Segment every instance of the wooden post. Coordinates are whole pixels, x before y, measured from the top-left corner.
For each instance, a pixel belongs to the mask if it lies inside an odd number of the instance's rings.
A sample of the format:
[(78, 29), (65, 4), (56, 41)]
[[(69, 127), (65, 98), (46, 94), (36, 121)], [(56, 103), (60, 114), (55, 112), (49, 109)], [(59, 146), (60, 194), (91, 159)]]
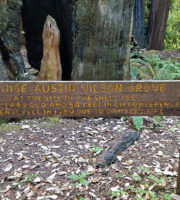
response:
[(176, 193), (179, 195), (180, 195), (180, 148), (179, 150), (179, 165), (178, 172), (177, 185)]
[(60, 56), (59, 45), (60, 37), (60, 33), (55, 21), (52, 17), (48, 15), (46, 19), (46, 20), (43, 31), (43, 57), (41, 62), (41, 66), (38, 78), (36, 79), (41, 80), (51, 80), (56, 81), (61, 80), (62, 71), (61, 67)]
[(179, 197), (180, 193), (180, 148), (179, 151), (179, 158), (178, 171), (177, 183), (176, 194), (172, 194), (171, 196), (172, 200), (180, 200), (180, 195)]

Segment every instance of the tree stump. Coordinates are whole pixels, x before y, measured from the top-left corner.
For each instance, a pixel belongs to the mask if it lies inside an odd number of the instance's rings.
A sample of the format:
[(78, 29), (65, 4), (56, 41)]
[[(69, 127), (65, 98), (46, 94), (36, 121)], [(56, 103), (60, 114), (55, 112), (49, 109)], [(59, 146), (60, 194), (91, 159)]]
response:
[(93, 1), (85, 0), (77, 0), (74, 4), (74, 25), (73, 48), (73, 59), (72, 80), (116, 80), (129, 79), (130, 44), (131, 33), (132, 27), (132, 18), (133, 14), (134, 0), (91, 0)]
[(20, 47), (18, 37), (18, 27), (19, 27), (21, 11), (22, 1), (12, 0), (4, 1), (6, 0), (1, 0), (0, 3), (0, 80), (24, 80), (28, 79), (29, 76), (25, 67), (22, 56), (20, 52)]
[(43, 31), (43, 58), (42, 58), (40, 71), (38, 76), (38, 80), (50, 80), (57, 81), (61, 80), (62, 71), (61, 66), (60, 58), (59, 45), (60, 33), (55, 21), (51, 16), (47, 16)]

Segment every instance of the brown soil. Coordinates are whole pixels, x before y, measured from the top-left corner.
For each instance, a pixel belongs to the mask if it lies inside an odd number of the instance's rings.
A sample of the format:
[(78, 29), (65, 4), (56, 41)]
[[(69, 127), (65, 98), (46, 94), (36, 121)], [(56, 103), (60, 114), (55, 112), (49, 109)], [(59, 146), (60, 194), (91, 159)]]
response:
[[(107, 200), (112, 199), (112, 190), (118, 190), (120, 187), (126, 190), (129, 185), (152, 192), (154, 191), (158, 199), (166, 199), (162, 196), (167, 193), (173, 193), (176, 186), (178, 152), (180, 141), (180, 117), (170, 117), (162, 119), (163, 127), (160, 128), (156, 127), (147, 120), (142, 128), (138, 141), (119, 156), (115, 164), (102, 169), (96, 167), (97, 154), (91, 152), (92, 144), (105, 149), (119, 136), (132, 129), (132, 125), (127, 121), (120, 119), (105, 119), (101, 118), (95, 119), (60, 119), (56, 118), (27, 120), (9, 123), (7, 127), (1, 125), (0, 132), (0, 199), (8, 200), (21, 199), (44, 199), (73, 200), (80, 199)], [(84, 172), (88, 172), (88, 175), (85, 179), (89, 182), (87, 187), (67, 177), (73, 174), (81, 175)], [(118, 193), (119, 195), (116, 199), (124, 199), (133, 200), (138, 199), (135, 192), (129, 190), (127, 195)], [(151, 174), (164, 182), (158, 185), (155, 181), (148, 178)], [(153, 170), (149, 174), (137, 167)], [(141, 180), (136, 181), (132, 174), (141, 176)], [(144, 199), (152, 199), (148, 194), (144, 194)], [(14, 130), (10, 129), (12, 125)], [(35, 178), (32, 176), (36, 174)]]

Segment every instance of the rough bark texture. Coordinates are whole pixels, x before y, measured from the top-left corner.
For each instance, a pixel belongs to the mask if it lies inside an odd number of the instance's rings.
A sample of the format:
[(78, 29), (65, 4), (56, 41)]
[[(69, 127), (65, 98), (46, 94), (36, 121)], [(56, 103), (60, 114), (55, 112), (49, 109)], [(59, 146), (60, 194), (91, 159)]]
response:
[(149, 40), (149, 44), (148, 49), (151, 50), (151, 49), (158, 50), (162, 50), (163, 48), (164, 39), (165, 35), (166, 27), (168, 16), (170, 5), (170, 0), (153, 0), (152, 3), (150, 19), (150, 27), (149, 29), (150, 33)]
[(103, 167), (108, 166), (112, 164), (116, 161), (118, 154), (124, 151), (138, 139), (139, 135), (139, 133), (137, 132), (128, 132), (124, 134), (125, 135), (121, 137), (113, 144), (98, 157), (97, 162), (97, 167)]
[(54, 19), (50, 16), (48, 16), (45, 23), (43, 31), (43, 58), (41, 62), (41, 66), (40, 71), (38, 76), (38, 80), (50, 80), (57, 81), (61, 80), (62, 71), (61, 66), (60, 60), (59, 43), (60, 35), (59, 30)]
[(32, 67), (39, 70), (40, 68), (41, 62), (43, 55), (43, 46), (42, 35), (44, 23), (46, 19), (47, 15), (51, 15), (56, 21), (61, 34), (60, 43), (60, 49), (62, 69), (62, 80), (69, 80), (71, 75), (72, 63), (72, 17), (71, 0), (23, 0), (22, 16), (23, 22), (23, 26), (25, 33), (26, 44), (28, 59)]
[(138, 46), (140, 47), (144, 47), (145, 45), (145, 33), (144, 16), (145, 0), (135, 0), (133, 21), (133, 35), (137, 42), (138, 42)]
[(132, 17), (134, 4), (134, 0), (77, 0), (74, 6), (74, 31), (75, 29), (73, 40), (73, 54), (74, 58), (73, 61), (73, 65), (72, 80), (114, 80), (129, 79), (129, 56), (130, 52), (129, 50), (130, 38), (132, 26)]
[(21, 0), (12, 0), (4, 1), (6, 0), (1, 0), (0, 3), (0, 80), (14, 80), (12, 79), (24, 80), (28, 78), (28, 74), (25, 68), (23, 60), (20, 51), (19, 43), (18, 38), (18, 29), (20, 21), (20, 11), (22, 4)]

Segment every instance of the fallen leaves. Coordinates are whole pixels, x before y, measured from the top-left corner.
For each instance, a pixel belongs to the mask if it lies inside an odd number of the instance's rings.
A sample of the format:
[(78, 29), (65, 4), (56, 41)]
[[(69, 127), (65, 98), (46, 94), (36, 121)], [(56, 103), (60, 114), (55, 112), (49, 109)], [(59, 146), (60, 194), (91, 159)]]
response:
[[(97, 155), (105, 150), (125, 132), (130, 129), (130, 124), (126, 121), (119, 119), (108, 119), (99, 118), (95, 119), (80, 119), (76, 120), (70, 119), (64, 119), (57, 121), (56, 126), (46, 127), (46, 121), (40, 120), (24, 120), (18, 124), (20, 132), (10, 132), (6, 135), (0, 138), (0, 199), (4, 199), (8, 200), (15, 199), (35, 199), (39, 200), (50, 199), (78, 200), (82, 199), (89, 200), (104, 200), (111, 199), (112, 191), (119, 196), (114, 198), (134, 200), (137, 193), (141, 191), (148, 191), (142, 198), (147, 199), (151, 199), (151, 192), (162, 191), (173, 191), (176, 186), (175, 182), (177, 175), (177, 161), (179, 157), (178, 150), (178, 144), (176, 138), (179, 135), (176, 121), (164, 119), (161, 130), (143, 126), (138, 142), (136, 142), (125, 151), (117, 156), (117, 161), (110, 166), (104, 169), (96, 168)], [(74, 179), (67, 177), (71, 175), (75, 175)], [(134, 188), (129, 189), (132, 185)]]

